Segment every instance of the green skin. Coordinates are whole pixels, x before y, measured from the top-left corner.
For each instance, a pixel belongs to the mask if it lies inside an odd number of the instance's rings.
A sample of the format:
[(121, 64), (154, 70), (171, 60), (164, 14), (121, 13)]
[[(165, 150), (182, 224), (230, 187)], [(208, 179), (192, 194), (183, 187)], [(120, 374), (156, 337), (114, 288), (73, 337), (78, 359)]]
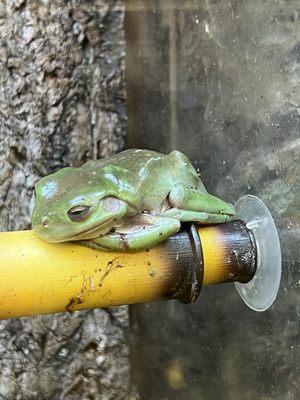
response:
[(193, 222), (206, 225), (226, 222), (234, 217), (235, 211), (233, 206), (207, 193), (205, 188), (195, 169), (185, 155), (178, 151), (174, 151), (167, 155), (148, 150), (129, 149), (104, 160), (89, 161), (78, 168), (64, 168), (53, 174), (43, 178), (36, 185), (36, 203), (32, 220), (32, 228), (38, 236), (50, 242), (80, 241), (84, 245), (103, 250), (124, 251), (135, 251), (149, 248), (158, 244), (177, 232), (180, 228), (181, 222)]

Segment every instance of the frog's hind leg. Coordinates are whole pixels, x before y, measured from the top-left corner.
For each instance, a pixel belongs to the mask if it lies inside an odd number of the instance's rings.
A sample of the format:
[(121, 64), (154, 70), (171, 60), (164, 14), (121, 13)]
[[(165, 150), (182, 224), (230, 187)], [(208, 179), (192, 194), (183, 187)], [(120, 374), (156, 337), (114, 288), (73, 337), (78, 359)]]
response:
[[(175, 209), (200, 213), (201, 214), (193, 216), (200, 222), (206, 223), (208, 219), (213, 223), (224, 222), (235, 215), (235, 210), (233, 206), (216, 197), (211, 195), (204, 191), (196, 187), (187, 186), (181, 183), (177, 183), (171, 190), (168, 197), (169, 202), (172, 208), (163, 214), (170, 217), (177, 212), (171, 212), (173, 207)], [(181, 213), (182, 219), (187, 220), (189, 213)], [(206, 215), (209, 214), (209, 217)]]

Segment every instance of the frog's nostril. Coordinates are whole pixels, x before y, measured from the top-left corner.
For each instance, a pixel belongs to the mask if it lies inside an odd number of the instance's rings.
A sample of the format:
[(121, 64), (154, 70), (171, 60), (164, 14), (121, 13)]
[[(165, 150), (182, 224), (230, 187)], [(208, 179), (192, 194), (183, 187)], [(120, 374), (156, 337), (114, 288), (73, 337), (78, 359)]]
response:
[(49, 221), (48, 217), (44, 217), (42, 220), (42, 224), (44, 228), (47, 228), (49, 225)]

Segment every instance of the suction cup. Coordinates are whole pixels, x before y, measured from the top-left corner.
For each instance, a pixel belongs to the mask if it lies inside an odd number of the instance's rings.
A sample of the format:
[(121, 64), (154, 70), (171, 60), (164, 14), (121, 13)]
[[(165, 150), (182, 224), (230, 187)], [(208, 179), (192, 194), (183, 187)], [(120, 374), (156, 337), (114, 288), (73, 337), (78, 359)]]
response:
[(245, 284), (235, 283), (236, 288), (244, 302), (252, 309), (256, 311), (265, 311), (272, 305), (277, 295), (281, 278), (281, 253), (280, 244), (276, 227), (270, 212), (266, 206), (261, 200), (254, 196), (246, 195), (239, 199), (235, 206), (237, 213), (237, 217), (246, 223), (247, 228), (251, 230), (255, 238), (257, 250), (257, 267), (256, 272), (252, 280)]

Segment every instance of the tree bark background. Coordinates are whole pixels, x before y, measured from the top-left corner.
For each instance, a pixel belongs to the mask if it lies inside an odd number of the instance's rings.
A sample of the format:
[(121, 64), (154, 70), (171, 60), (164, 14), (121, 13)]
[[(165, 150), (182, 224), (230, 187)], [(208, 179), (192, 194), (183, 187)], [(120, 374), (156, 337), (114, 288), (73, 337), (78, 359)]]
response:
[[(6, 231), (30, 228), (30, 218), (34, 204), (33, 188), (36, 181), (41, 177), (67, 165), (74, 166), (81, 164), (88, 159), (106, 156), (120, 150), (123, 146), (126, 122), (124, 72), (125, 47), (123, 25), (124, 5), (122, 0), (67, 1), (61, 0), (8, 0), (0, 2), (0, 190), (0, 229)], [(129, 392), (129, 381), (128, 346), (126, 340), (128, 325), (127, 307), (107, 310), (99, 310), (0, 321), (0, 399), (126, 399)]]

